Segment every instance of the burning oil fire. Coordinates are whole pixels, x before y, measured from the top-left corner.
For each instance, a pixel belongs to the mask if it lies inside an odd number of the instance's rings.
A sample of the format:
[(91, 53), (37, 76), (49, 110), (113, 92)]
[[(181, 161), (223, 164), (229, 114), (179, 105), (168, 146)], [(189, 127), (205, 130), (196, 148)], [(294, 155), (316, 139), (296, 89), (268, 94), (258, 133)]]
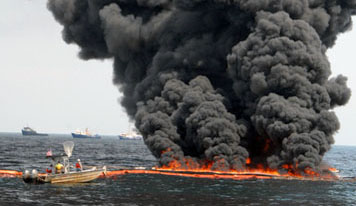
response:
[[(246, 168), (239, 170), (232, 169), (226, 170), (212, 169), (213, 163), (208, 163), (205, 165), (201, 166), (194, 164), (195, 162), (188, 159), (182, 164), (182, 163), (178, 161), (172, 161), (168, 166), (156, 167), (154, 169), (161, 171), (182, 173), (195, 174), (194, 176), (197, 177), (197, 173), (198, 174), (202, 174), (205, 179), (207, 174), (211, 174), (211, 177), (217, 178), (226, 177), (229, 175), (244, 176), (251, 177), (259, 179), (274, 178), (293, 179), (307, 179), (330, 180), (335, 180), (339, 178), (333, 173), (339, 171), (334, 168), (328, 168), (327, 170), (323, 170), (319, 172), (314, 171), (311, 169), (306, 169), (302, 172), (298, 171), (291, 165), (283, 165), (283, 169), (273, 169), (265, 167), (261, 164), (256, 165), (255, 167), (251, 167), (247, 166)], [(247, 162), (251, 161), (249, 158)]]
[[(339, 171), (337, 169), (333, 168), (320, 169), (320, 171), (316, 171), (310, 168), (306, 168), (302, 171), (298, 169), (298, 164), (295, 165), (287, 164), (282, 165), (282, 168), (278, 169), (273, 169), (265, 166), (261, 163), (257, 164), (253, 164), (251, 158), (246, 158), (246, 167), (242, 169), (233, 169), (224, 167), (224, 162), (221, 162), (221, 167), (216, 169), (216, 162), (208, 161), (204, 161), (199, 164), (195, 160), (188, 158), (183, 159), (185, 160), (175, 160), (171, 161), (168, 165), (164, 165), (160, 167), (155, 167), (154, 170), (162, 171), (180, 173), (189, 174), (195, 174), (194, 177), (200, 174), (206, 178), (208, 173), (213, 175), (209, 177), (219, 178), (226, 177), (229, 175), (236, 175), (240, 177), (245, 176), (251, 178), (251, 175), (253, 178), (264, 179), (268, 178), (301, 179), (335, 180), (338, 179), (336, 173)], [(162, 151), (162, 155), (163, 154), (170, 151), (170, 147), (169, 149)]]
[[(333, 1), (325, 0), (312, 1), (260, 0), (214, 0), (210, 1), (194, 0), (157, 1), (147, 0), (110, 0), (100, 1), (48, 0), (48, 8), (63, 27), (63, 37), (66, 43), (77, 44), (80, 48), (79, 56), (83, 59), (113, 59), (114, 81), (122, 93), (121, 103), (143, 137), (145, 144), (158, 160), (162, 170), (214, 171), (270, 173), (283, 176), (319, 177), (324, 175), (320, 168), (324, 156), (334, 142), (333, 136), (341, 126), (334, 111), (336, 107), (346, 105), (352, 93), (347, 84), (347, 78), (341, 75), (333, 77), (326, 52), (334, 45), (339, 34), (352, 28), (352, 16), (356, 14), (356, 1), (344, 0)], [(169, 148), (169, 152), (161, 153)]]

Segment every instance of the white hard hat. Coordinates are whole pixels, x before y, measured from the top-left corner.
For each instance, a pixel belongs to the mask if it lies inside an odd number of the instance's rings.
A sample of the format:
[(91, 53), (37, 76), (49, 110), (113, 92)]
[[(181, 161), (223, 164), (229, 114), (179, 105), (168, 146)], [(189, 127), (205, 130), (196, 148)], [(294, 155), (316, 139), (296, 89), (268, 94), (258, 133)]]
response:
[(80, 161), (80, 159), (76, 160), (79, 161)]

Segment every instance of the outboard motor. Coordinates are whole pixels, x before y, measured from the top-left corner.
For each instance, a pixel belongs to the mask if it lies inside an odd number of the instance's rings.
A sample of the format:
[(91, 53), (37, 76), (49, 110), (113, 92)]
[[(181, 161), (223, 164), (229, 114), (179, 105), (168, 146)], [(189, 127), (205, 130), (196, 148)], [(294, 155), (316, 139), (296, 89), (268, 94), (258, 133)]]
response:
[(23, 174), (23, 178), (24, 182), (29, 183), (31, 183), (32, 179), (30, 173), (30, 171), (29, 170), (25, 170), (25, 172)]
[(32, 170), (32, 176), (31, 174), (32, 179), (38, 179), (38, 171), (35, 169)]
[(23, 174), (23, 179), (25, 183), (38, 184), (44, 183), (41, 179), (38, 174), (38, 171), (34, 169), (33, 169), (31, 174), (27, 169)]

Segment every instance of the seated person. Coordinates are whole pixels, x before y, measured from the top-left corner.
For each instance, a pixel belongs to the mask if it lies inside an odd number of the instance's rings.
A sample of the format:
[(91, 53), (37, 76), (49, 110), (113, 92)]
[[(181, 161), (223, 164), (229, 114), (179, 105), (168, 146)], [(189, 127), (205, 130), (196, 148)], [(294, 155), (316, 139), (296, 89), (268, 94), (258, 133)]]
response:
[(52, 174), (52, 170), (53, 166), (52, 164), (47, 168), (46, 169), (46, 173), (48, 174)]

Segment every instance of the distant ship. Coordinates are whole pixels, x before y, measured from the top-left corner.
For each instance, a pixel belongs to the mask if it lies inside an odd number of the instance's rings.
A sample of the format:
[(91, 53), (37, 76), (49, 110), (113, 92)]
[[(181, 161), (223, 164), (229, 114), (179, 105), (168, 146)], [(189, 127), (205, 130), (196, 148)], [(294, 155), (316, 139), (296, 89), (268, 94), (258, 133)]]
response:
[(142, 135), (141, 135), (135, 130), (136, 131), (131, 131), (131, 130), (127, 133), (122, 133), (119, 135), (118, 136), (120, 140), (141, 140), (143, 139)]
[(94, 135), (90, 133), (89, 132), (87, 128), (86, 129), (84, 132), (82, 131), (77, 130), (76, 132), (72, 133), (71, 133), (73, 138), (86, 138), (97, 139), (101, 139), (101, 136), (97, 134)]
[(38, 133), (33, 129), (27, 126), (28, 127), (24, 127), (22, 130), (22, 135), (25, 136), (48, 136), (48, 134), (42, 133)]

